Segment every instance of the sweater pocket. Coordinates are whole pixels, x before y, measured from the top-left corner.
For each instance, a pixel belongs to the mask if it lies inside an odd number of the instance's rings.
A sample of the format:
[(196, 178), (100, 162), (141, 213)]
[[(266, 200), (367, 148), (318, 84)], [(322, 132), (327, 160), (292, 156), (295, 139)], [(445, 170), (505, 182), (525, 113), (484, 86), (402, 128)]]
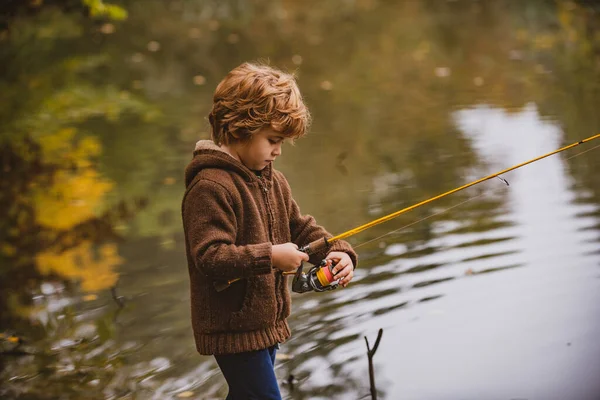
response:
[(275, 291), (275, 275), (272, 273), (252, 277), (247, 279), (246, 293), (240, 310), (232, 313), (229, 320), (229, 328), (233, 331), (250, 331), (263, 329), (274, 324), (277, 316), (277, 301)]

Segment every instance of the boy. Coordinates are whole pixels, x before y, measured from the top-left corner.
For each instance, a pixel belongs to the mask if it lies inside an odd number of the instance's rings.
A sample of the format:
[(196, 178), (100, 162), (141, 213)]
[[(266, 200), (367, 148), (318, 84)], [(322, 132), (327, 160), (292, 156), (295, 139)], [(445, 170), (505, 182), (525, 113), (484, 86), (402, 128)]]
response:
[[(291, 334), (286, 320), (290, 313), (290, 296), (286, 277), (282, 272), (295, 271), (303, 260), (316, 264), (326, 257), (335, 263), (334, 276), (344, 288), (353, 277), (357, 256), (348, 243), (338, 240), (330, 248), (309, 256), (299, 251), (297, 247), (331, 235), (316, 223), (313, 217), (301, 214), (284, 176), (272, 168), (272, 162), (280, 155), (283, 141), (303, 137), (311, 119), (293, 76), (267, 66), (245, 63), (230, 72), (217, 86), (209, 119), (212, 129), (212, 140), (198, 141), (192, 160), (186, 169), (186, 192), (183, 200), (182, 211), (191, 288), (192, 325), (198, 353), (214, 356), (229, 385), (228, 399), (281, 399), (274, 372), (275, 354), (278, 344), (284, 342)], [(223, 291), (216, 291), (213, 283), (238, 279)]]

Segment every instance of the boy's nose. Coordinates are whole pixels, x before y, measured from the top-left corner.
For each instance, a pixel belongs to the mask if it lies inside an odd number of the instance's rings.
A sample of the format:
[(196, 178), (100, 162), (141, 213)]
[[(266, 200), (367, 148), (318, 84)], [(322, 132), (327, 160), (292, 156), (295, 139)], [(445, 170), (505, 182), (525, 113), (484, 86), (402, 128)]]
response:
[(281, 146), (279, 143), (279, 145), (275, 147), (272, 153), (275, 156), (277, 156), (281, 155)]

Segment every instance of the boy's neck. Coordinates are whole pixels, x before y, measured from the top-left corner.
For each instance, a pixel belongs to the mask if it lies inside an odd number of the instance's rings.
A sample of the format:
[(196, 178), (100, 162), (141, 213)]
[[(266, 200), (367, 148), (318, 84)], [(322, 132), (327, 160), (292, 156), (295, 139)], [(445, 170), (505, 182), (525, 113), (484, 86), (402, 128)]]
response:
[(241, 159), (237, 153), (234, 149), (224, 144), (221, 144), (219, 147), (235, 159), (241, 162)]
[[(221, 144), (219, 147), (224, 151), (235, 159), (243, 163), (234, 148), (231, 147), (224, 144)], [(262, 175), (262, 170), (257, 170), (251, 169), (251, 170), (256, 176), (261, 177)]]

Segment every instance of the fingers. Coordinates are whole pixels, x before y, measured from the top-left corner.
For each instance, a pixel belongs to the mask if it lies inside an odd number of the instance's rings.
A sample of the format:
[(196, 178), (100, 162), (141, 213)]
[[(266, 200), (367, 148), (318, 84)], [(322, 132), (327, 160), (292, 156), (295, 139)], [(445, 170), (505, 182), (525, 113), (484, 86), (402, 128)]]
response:
[(290, 243), (294, 248), (297, 252), (301, 254), (301, 260), (304, 261), (308, 261), (309, 259), (309, 257), (307, 253), (299, 251), (298, 249), (299, 249), (298, 245), (294, 244), (296, 243)]
[(347, 253), (334, 251), (329, 253), (328, 253), (327, 257), (325, 258), (330, 259), (337, 263), (338, 262), (343, 258), (347, 256), (349, 260), (349, 257)]
[[(290, 245), (295, 249), (296, 253), (300, 258), (300, 261), (308, 261), (309, 259), (309, 255), (304, 252), (302, 252), (298, 250), (299, 248), (297, 244), (290, 242), (289, 241), (289, 245)], [(296, 264), (298, 264), (297, 262)]]
[(352, 272), (351, 270), (350, 273), (344, 278), (340, 281), (340, 285), (342, 285), (342, 287), (347, 287), (347, 286), (352, 279), (354, 274), (353, 270)]
[(336, 275), (333, 277), (336, 279), (340, 279), (339, 283), (342, 287), (346, 287), (348, 284), (352, 279), (354, 275), (353, 267), (354, 266), (350, 265), (346, 267)]
[(327, 259), (334, 260), (335, 266), (332, 271), (334, 275), (348, 266), (351, 266), (353, 270), (353, 266), (352, 261), (347, 253), (339, 252), (332, 252), (328, 254)]
[(309, 255), (306, 253), (298, 251), (302, 256), (301, 256), (303, 261), (309, 261)]
[(339, 252), (332, 252), (328, 254), (327, 258), (338, 262), (332, 270), (334, 274), (334, 279), (339, 279), (339, 283), (342, 287), (346, 287), (352, 279), (354, 275), (354, 267), (352, 261), (347, 253)]

